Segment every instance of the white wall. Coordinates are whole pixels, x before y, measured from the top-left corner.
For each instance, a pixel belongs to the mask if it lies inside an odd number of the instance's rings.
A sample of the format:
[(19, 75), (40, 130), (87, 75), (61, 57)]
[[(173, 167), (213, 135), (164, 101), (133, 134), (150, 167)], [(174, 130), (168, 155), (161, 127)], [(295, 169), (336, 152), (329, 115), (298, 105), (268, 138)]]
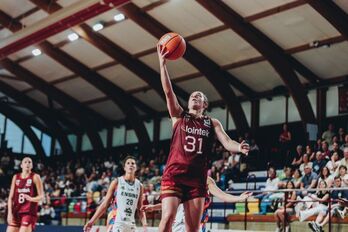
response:
[(272, 101), (270, 101), (266, 99), (261, 99), (260, 102), (260, 126), (270, 125), (283, 123), (285, 120), (285, 106), (286, 100), (285, 102), (285, 97), (281, 96), (277, 97), (273, 97)]
[(118, 128), (113, 128), (113, 138), (112, 145), (113, 147), (118, 146), (123, 146), (125, 143), (125, 130), (126, 130), (124, 125), (123, 125)]
[(127, 130), (126, 133), (126, 144), (131, 144), (138, 143), (139, 141), (136, 134), (134, 130)]
[(161, 119), (160, 124), (160, 140), (163, 140), (170, 139), (172, 134), (172, 124), (171, 120), (167, 117), (165, 117)]
[(328, 117), (333, 116), (337, 116), (338, 114), (338, 90), (337, 86), (333, 86), (335, 87), (330, 87), (327, 92), (327, 99), (326, 116)]

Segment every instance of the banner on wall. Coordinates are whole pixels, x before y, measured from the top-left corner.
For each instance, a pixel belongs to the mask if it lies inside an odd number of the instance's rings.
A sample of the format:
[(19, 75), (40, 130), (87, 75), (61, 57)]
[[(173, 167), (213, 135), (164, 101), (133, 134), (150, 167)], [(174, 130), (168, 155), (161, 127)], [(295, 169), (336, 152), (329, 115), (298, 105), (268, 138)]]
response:
[(344, 114), (348, 113), (348, 86), (343, 86), (338, 88), (339, 104), (339, 114)]

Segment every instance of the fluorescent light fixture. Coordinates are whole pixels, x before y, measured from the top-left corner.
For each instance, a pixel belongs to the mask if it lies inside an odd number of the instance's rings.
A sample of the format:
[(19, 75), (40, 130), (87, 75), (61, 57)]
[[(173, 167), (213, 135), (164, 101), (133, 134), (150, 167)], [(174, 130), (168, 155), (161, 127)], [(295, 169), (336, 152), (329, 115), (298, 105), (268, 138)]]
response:
[(68, 38), (70, 41), (74, 41), (78, 39), (79, 37), (76, 33), (72, 33), (68, 35)]
[(96, 31), (102, 30), (104, 28), (103, 24), (100, 23), (96, 23), (98, 24), (93, 25), (93, 30)]
[(38, 56), (42, 54), (41, 50), (39, 49), (34, 49), (33, 51), (32, 49), (32, 53), (34, 56)]
[(114, 20), (119, 22), (120, 21), (124, 20), (125, 19), (125, 15), (121, 13), (119, 14), (118, 14), (114, 16)]

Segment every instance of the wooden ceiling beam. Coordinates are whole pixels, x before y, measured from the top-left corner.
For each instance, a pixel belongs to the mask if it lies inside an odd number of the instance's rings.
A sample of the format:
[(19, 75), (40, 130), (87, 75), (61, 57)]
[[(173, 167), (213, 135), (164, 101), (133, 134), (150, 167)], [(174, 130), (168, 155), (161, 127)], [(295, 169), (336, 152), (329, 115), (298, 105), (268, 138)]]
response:
[[(223, 70), (214, 62), (187, 42), (186, 54), (185, 52), (184, 58), (199, 70), (210, 82), (230, 107), (232, 116), (236, 124), (239, 131), (247, 131), (249, 128), (245, 115), (237, 98), (229, 83), (233, 81), (233, 85), (247, 96), (252, 97), (255, 93), (254, 91), (229, 73)], [(118, 8), (124, 14), (157, 38), (159, 38), (171, 30), (164, 26), (134, 4), (130, 3)]]
[(309, 100), (299, 79), (294, 71), (290, 60), (281, 48), (255, 27), (250, 24), (245, 22), (241, 16), (221, 1), (215, 0), (196, 0), (198, 2), (216, 17), (222, 21), (238, 34), (256, 49), (264, 56), (278, 73), (289, 90), (290, 93), (293, 98), (303, 122), (308, 123), (314, 123), (316, 120), (311, 106)]

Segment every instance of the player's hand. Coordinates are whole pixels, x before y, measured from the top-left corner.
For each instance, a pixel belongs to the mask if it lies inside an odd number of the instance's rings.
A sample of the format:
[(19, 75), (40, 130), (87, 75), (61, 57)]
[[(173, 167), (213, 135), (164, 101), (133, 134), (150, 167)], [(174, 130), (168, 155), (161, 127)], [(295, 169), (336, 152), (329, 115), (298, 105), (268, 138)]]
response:
[(248, 143), (247, 144), (244, 140), (240, 143), (239, 147), (239, 151), (244, 154), (247, 155), (248, 155), (249, 149), (250, 151), (250, 147)]
[(244, 201), (251, 196), (252, 196), (253, 193), (251, 192), (245, 192), (240, 195), (240, 200), (243, 201)]
[(25, 200), (30, 201), (28, 202), (32, 202), (33, 201), (32, 197), (28, 196), (30, 195), (24, 194), (24, 196), (23, 196)]
[(12, 213), (8, 213), (7, 220), (8, 225), (11, 225), (13, 221), (13, 217)]
[(166, 61), (166, 56), (168, 53), (168, 52), (165, 47), (166, 46), (163, 46), (159, 44), (157, 44), (157, 51), (160, 63), (160, 65), (165, 65)]
[(88, 221), (86, 225), (85, 225), (83, 229), (85, 231), (83, 232), (87, 232), (91, 231), (92, 227), (94, 223), (90, 221)]
[(143, 205), (140, 209), (141, 211), (148, 212), (153, 212), (154, 210), (154, 205)]

